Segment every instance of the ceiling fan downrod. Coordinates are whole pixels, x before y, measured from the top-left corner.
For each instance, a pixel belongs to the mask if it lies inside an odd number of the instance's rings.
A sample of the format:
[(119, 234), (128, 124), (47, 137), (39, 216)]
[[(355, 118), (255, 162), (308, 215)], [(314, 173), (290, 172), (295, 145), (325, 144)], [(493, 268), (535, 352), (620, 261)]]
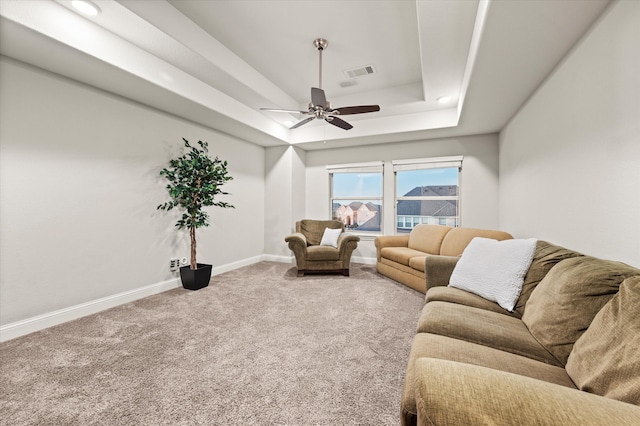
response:
[(314, 40), (313, 44), (319, 52), (319, 84), (318, 88), (322, 89), (322, 53), (324, 49), (328, 46), (328, 41), (322, 38), (318, 38)]

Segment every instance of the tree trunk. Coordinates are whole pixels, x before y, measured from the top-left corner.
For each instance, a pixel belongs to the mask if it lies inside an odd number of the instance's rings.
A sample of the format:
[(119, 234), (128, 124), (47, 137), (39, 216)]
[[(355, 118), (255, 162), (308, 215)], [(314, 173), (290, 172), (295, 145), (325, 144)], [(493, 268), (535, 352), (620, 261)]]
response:
[(189, 230), (191, 243), (190, 246), (191, 246), (190, 263), (190, 269), (194, 270), (197, 269), (196, 254), (196, 246), (195, 227), (191, 227)]

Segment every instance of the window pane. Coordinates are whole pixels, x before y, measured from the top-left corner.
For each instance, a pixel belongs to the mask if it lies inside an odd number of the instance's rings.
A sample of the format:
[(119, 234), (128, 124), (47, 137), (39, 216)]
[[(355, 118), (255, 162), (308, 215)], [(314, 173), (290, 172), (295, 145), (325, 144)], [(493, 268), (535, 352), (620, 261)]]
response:
[(351, 197), (355, 198), (376, 197), (382, 197), (383, 180), (382, 173), (333, 173), (333, 189), (332, 193), (333, 197)]
[(418, 193), (414, 193), (417, 187), (427, 185), (453, 185), (457, 187), (458, 183), (458, 168), (454, 167), (448, 168), (435, 168), (418, 170), (404, 171), (397, 172), (397, 193), (399, 196), (422, 195)]
[(381, 218), (382, 208), (380, 200), (362, 199), (356, 200), (333, 200), (332, 207), (332, 215), (333, 219), (340, 220), (344, 223), (347, 229), (362, 231), (370, 231), (381, 232)]
[(397, 224), (396, 233), (408, 233), (418, 224), (437, 224), (455, 227), (459, 225), (458, 200), (459, 191), (458, 180), (459, 171), (457, 167), (448, 168), (435, 168), (418, 170), (398, 171), (396, 175), (396, 186), (397, 196), (402, 199), (397, 200), (396, 220)]

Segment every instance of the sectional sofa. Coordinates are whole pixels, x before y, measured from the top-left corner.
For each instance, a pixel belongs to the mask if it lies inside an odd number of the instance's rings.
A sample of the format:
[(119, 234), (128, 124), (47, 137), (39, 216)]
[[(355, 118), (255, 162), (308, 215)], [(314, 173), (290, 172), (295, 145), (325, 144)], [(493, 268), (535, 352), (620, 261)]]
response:
[(640, 270), (622, 263), (592, 257), (542, 241), (537, 241), (530, 265), (524, 277), (521, 291), (511, 312), (475, 293), (448, 286), (460, 258), (448, 256), (425, 256), (425, 304), (418, 322), (407, 367), (401, 405), (401, 422), (403, 426), (416, 425), (640, 425)]

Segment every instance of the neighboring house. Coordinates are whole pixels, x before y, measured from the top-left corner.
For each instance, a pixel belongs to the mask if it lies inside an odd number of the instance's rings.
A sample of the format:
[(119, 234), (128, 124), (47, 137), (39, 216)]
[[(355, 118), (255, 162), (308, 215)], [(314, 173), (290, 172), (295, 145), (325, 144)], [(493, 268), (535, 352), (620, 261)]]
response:
[[(458, 212), (458, 200), (454, 199), (431, 199), (427, 200), (398, 200), (397, 207), (397, 225), (398, 229), (411, 229), (416, 225), (420, 223), (438, 224), (452, 226), (457, 226)], [(439, 186), (420, 186), (413, 189), (404, 195), (404, 197), (457, 197), (458, 193), (458, 186), (454, 185), (441, 185)]]
[[(338, 204), (334, 204), (334, 218), (343, 222), (347, 228), (354, 229), (365, 230), (364, 224), (370, 230), (380, 230), (380, 206), (370, 202), (365, 203), (354, 201), (346, 205)], [(374, 226), (377, 221), (377, 228)]]

